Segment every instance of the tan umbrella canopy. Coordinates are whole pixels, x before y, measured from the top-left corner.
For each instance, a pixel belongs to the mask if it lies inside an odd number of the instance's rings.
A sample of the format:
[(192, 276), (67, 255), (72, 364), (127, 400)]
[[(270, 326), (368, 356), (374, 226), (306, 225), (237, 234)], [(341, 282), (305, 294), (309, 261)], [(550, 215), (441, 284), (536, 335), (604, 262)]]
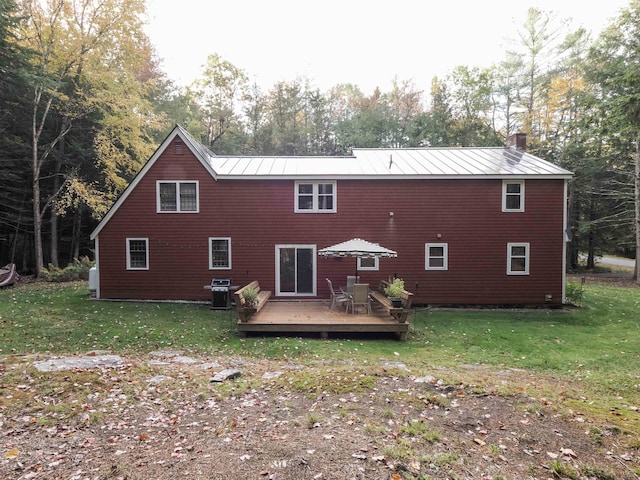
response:
[[(342, 257), (346, 256), (370, 258), (375, 257), (397, 257), (397, 252), (379, 245), (359, 238), (355, 238), (350, 240), (318, 250), (318, 255), (328, 257)], [(356, 277), (357, 275), (357, 262), (356, 264)]]

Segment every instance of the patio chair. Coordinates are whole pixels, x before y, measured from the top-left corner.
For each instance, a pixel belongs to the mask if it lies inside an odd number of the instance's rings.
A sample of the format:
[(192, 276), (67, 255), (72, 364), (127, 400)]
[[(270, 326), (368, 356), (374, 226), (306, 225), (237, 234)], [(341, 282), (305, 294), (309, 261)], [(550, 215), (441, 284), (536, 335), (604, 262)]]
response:
[(344, 290), (349, 293), (353, 292), (354, 283), (355, 284), (359, 282), (359, 276), (347, 276), (347, 284)]
[(335, 304), (340, 303), (344, 303), (346, 309), (346, 305), (350, 299), (350, 297), (344, 294), (335, 292), (333, 288), (333, 284), (329, 278), (326, 278), (329, 287), (331, 298), (330, 296), (330, 301), (329, 310), (333, 310)]
[(355, 312), (355, 308), (362, 306), (366, 308), (368, 316), (371, 314), (371, 307), (369, 293), (369, 284), (358, 284), (357, 282), (354, 286), (353, 293), (347, 306), (347, 312), (351, 307), (351, 313), (354, 314)]

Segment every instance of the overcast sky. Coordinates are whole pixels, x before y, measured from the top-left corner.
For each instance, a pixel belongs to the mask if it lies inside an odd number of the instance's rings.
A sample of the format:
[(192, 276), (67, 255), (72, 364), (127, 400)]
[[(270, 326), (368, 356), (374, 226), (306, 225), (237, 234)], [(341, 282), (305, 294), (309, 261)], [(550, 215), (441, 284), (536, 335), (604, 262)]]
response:
[(215, 53), (244, 71), (265, 90), (281, 80), (290, 81), (301, 75), (311, 79), (314, 85), (324, 90), (340, 83), (355, 83), (368, 95), (377, 86), (387, 92), (393, 79), (413, 80), (419, 88), (428, 90), (433, 75), (444, 77), (457, 65), (486, 67), (503, 59), (510, 38), (515, 38), (517, 28), (525, 22), (527, 9), (532, 6), (571, 20), (572, 29), (583, 26), (595, 36), (629, 4), (629, 0), (510, 0), (399, 0), (374, 2), (370, 0), (187, 0), (147, 0), (149, 20), (147, 31), (169, 77), (181, 85), (188, 85), (199, 75), (208, 55)]

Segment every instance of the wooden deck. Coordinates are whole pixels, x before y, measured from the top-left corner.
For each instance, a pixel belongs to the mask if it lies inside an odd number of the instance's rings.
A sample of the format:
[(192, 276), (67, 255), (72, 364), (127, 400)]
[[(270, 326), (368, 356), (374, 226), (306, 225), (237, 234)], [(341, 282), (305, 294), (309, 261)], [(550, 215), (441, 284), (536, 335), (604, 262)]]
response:
[(329, 311), (329, 301), (270, 301), (246, 322), (237, 321), (238, 334), (244, 336), (249, 333), (318, 333), (321, 338), (327, 338), (329, 334), (350, 333), (394, 333), (399, 340), (406, 340), (409, 322), (400, 323), (392, 318), (386, 311), (373, 307), (370, 316), (366, 312), (353, 314), (344, 312), (344, 307), (336, 306), (333, 311)]

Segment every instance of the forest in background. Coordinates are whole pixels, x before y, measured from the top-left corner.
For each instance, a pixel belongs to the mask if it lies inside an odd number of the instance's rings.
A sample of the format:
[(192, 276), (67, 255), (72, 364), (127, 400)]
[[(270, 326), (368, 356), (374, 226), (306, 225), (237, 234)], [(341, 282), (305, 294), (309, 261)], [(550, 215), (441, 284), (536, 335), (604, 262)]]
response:
[(199, 77), (186, 88), (169, 81), (144, 30), (145, 0), (0, 0), (0, 265), (16, 263), (20, 272), (38, 276), (47, 265), (63, 266), (83, 256), (94, 257), (88, 235), (175, 124), (179, 124), (219, 155), (348, 155), (354, 147), (500, 146), (511, 133), (526, 132), (528, 151), (575, 173), (569, 185), (569, 268), (576, 268), (579, 252), (587, 253), (587, 267), (593, 267), (597, 254), (612, 253), (634, 257), (640, 240), (640, 0), (634, 0), (596, 39), (583, 29), (569, 30), (568, 23), (549, 12), (530, 9), (520, 25), (513, 25), (516, 38), (500, 63), (482, 68), (459, 65), (442, 78), (434, 77), (429, 85), (416, 85), (412, 80), (395, 78), (389, 91), (362, 92), (355, 84), (340, 84), (321, 92), (309, 78), (282, 79), (266, 91), (250, 81), (248, 73), (212, 52)]

